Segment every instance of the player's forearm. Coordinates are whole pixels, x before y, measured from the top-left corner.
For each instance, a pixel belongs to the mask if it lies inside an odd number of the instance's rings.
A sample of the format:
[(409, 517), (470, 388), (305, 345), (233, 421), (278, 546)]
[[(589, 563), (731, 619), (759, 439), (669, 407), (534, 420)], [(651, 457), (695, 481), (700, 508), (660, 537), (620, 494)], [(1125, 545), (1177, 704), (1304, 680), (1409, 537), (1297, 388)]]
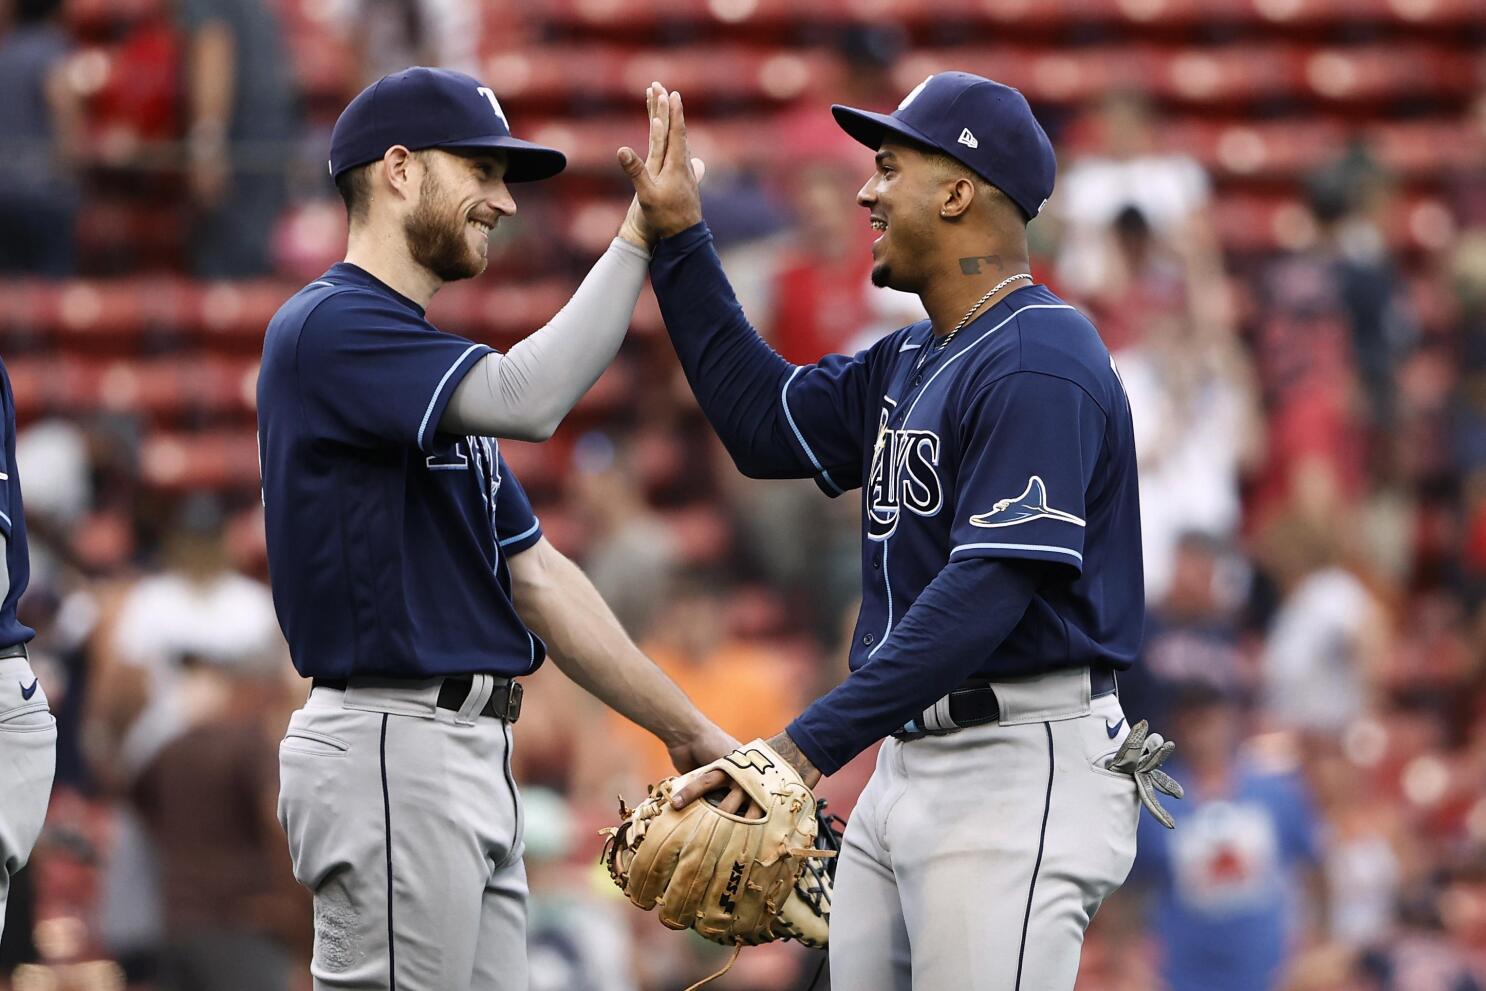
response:
[(544, 539), (530, 550), (511, 558), (514, 601), (523, 620), (547, 645), (553, 661), (570, 679), (607, 705), (672, 746), (695, 737), (707, 722), (679, 687), (637, 648), (584, 573)]
[(778, 355), (752, 328), (725, 275), (705, 223), (658, 242), (649, 271), (669, 335), (689, 383), (703, 411), (743, 474), (753, 477), (809, 477), (812, 473), (791, 444), (780, 395), (795, 366)]
[(1039, 562), (973, 558), (948, 564), (922, 592), (875, 655), (837, 687), (814, 703), (786, 730), (805, 755), (823, 774), (832, 774), (868, 746), (895, 731), (974, 674), (1015, 627), (1025, 613), (1048, 566)]
[(459, 383), (439, 423), (445, 433), (504, 437), (532, 441), (546, 440), (612, 361), (623, 340), (646, 276), (649, 253), (617, 237), (564, 307), (546, 325), (501, 355), (486, 355)]

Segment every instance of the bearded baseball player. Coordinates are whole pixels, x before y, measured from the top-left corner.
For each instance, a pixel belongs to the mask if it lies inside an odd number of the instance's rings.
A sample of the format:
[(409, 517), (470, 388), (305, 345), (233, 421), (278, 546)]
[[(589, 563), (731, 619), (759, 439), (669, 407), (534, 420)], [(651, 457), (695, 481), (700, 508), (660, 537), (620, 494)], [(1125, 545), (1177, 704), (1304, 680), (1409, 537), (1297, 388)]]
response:
[[(694, 769), (736, 746), (637, 650), (582, 573), (546, 541), (522, 487), (501, 456), (497, 437), (544, 439), (614, 355), (645, 279), (650, 236), (636, 208), (563, 311), (505, 354), (436, 329), (423, 310), (440, 286), (484, 271), (489, 232), (517, 210), (508, 185), (553, 176), (566, 164), (561, 153), (513, 138), (497, 96), (468, 75), (418, 67), (384, 78), (351, 101), (332, 131), (330, 168), (351, 215), (347, 257), (282, 305), (267, 330), (257, 395), (271, 590), (295, 666), (314, 686), (280, 746), (280, 812), (297, 878), (314, 893), (315, 937), (312, 971), (315, 989), (525, 991), (527, 886), (522, 860), (522, 810), (511, 768), (512, 728), (520, 713), (521, 687), (513, 678), (532, 672), (548, 654), (572, 680), (664, 740), (678, 769)], [(680, 140), (665, 93), (652, 89), (649, 157), (626, 166), (658, 175)]]
[[(702, 216), (696, 184), (685, 170), (635, 178), (638, 200), (659, 240), (649, 270), (674, 347), (703, 410), (745, 475), (810, 478), (831, 497), (861, 486), (863, 601), (850, 648), (850, 676), (767, 742), (812, 785), (885, 736), (874, 774), (849, 819), (836, 880), (828, 943), (833, 985), (846, 991), (1069, 991), (1074, 985), (1084, 932), (1093, 914), (1132, 867), (1140, 802), (1167, 819), (1153, 791), (1181, 792), (1159, 768), (1172, 746), (1125, 722), (1114, 674), (1133, 663), (1141, 638), (1144, 608), (1135, 455), (1128, 402), (1109, 354), (1089, 320), (1032, 278), (1024, 229), (1053, 191), (1055, 160), (1050, 143), (1020, 92), (976, 75), (948, 71), (928, 78), (890, 115), (836, 106), (833, 114), (847, 133), (876, 152), (876, 171), (856, 196), (874, 229), (872, 282), (918, 294), (931, 319), (903, 328), (863, 352), (796, 367), (776, 355), (751, 328), (724, 275)], [(725, 784), (722, 774), (692, 775), (673, 800), (678, 807)]]
[(49, 710), (46, 693), (28, 662), (27, 642), (35, 636), (35, 631), (19, 622), (16, 609), (29, 581), (29, 556), (19, 476), (15, 461), (16, 427), (13, 391), (4, 363), (0, 361), (0, 426), (4, 430), (0, 464), (0, 547), (3, 551), (4, 568), (0, 570), (0, 769), (4, 773), (0, 812), (0, 929), (3, 933), (10, 878), (25, 865), (44, 822), (55, 769), (56, 722)]

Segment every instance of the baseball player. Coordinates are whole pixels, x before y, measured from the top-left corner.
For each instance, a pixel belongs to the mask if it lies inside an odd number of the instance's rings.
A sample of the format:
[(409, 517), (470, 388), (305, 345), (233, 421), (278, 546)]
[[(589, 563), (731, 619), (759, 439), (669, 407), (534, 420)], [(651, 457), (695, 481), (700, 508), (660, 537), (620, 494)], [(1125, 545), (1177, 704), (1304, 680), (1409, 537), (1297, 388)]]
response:
[[(1085, 926), (1132, 865), (1139, 803), (1169, 746), (1126, 725), (1113, 673), (1132, 664), (1140, 642), (1144, 609), (1135, 457), (1127, 399), (1109, 354), (1088, 319), (1033, 280), (1024, 229), (1053, 191), (1053, 148), (1020, 92), (978, 76), (948, 71), (926, 79), (889, 115), (835, 106), (835, 117), (847, 133), (876, 152), (876, 171), (856, 196), (874, 230), (872, 282), (917, 294), (931, 319), (900, 329), (862, 353), (795, 367), (778, 356), (754, 332), (731, 292), (702, 217), (695, 183), (681, 170), (635, 181), (639, 200), (659, 240), (650, 273), (673, 344), (700, 404), (742, 472), (754, 477), (810, 477), (831, 497), (861, 486), (863, 599), (850, 648), (850, 676), (768, 742), (812, 784), (884, 736), (876, 768), (851, 817), (835, 884), (829, 951), (834, 987), (863, 990), (1066, 991), (1073, 988)], [(679, 806), (724, 784), (714, 772), (694, 777), (675, 798)]]
[[(575, 682), (663, 739), (678, 768), (694, 768), (737, 746), (636, 649), (582, 573), (546, 541), (522, 487), (503, 460), (496, 437), (545, 438), (614, 354), (645, 277), (649, 235), (635, 210), (565, 308), (549, 324), (504, 354), (435, 329), (423, 309), (442, 284), (483, 271), (489, 230), (517, 209), (507, 185), (552, 176), (566, 164), (561, 153), (513, 138), (492, 90), (461, 73), (416, 67), (381, 79), (349, 103), (332, 132), (330, 168), (351, 214), (347, 257), (286, 302), (268, 326), (257, 394), (271, 589), (295, 666), (314, 686), (281, 742), (279, 811), (297, 878), (314, 893), (315, 939), (312, 969), (316, 989), (515, 991), (527, 987), (521, 805), (511, 771), (512, 727), (520, 713), (522, 688), (513, 678), (532, 672), (548, 653)], [(673, 143), (667, 97), (652, 90), (650, 158), (631, 167), (659, 169)]]
[(16, 437), (14, 399), (8, 372), (0, 361), (0, 401), (3, 405), (3, 458), (0, 462), (0, 543), (3, 547), (5, 568), (0, 569), (0, 776), (0, 898), (0, 932), (3, 932), (10, 877), (26, 863), (43, 825), (55, 769), (56, 723), (48, 707), (47, 694), (29, 665), (26, 645), (36, 632), (18, 621), (17, 605), (29, 581), (29, 558), (21, 491), (15, 456)]

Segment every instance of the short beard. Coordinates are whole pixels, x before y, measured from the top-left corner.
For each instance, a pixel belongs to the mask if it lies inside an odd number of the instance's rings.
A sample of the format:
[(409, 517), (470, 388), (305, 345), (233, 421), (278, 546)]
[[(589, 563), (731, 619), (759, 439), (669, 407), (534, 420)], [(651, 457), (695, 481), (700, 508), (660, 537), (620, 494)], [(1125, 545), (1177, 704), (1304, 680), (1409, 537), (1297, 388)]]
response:
[(878, 288), (891, 288), (892, 276), (891, 268), (885, 263), (873, 264), (870, 275), (870, 279), (873, 285)]
[(449, 282), (472, 278), (481, 274), (487, 266), (487, 259), (470, 250), (465, 238), (465, 218), (449, 219), (448, 200), (434, 180), (431, 171), (425, 171), (420, 187), (420, 203), (406, 220), (404, 226), (409, 252), (412, 258), (444, 282)]

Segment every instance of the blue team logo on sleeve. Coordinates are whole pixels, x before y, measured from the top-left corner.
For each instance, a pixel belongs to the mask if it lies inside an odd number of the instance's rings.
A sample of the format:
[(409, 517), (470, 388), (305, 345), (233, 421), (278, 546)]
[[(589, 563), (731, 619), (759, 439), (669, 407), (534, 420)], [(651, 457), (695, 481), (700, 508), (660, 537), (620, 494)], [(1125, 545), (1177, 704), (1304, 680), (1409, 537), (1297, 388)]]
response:
[(969, 521), (974, 526), (986, 528), (1006, 527), (1043, 519), (1051, 519), (1069, 523), (1082, 527), (1086, 525), (1084, 520), (1070, 513), (1049, 507), (1046, 485), (1039, 476), (1033, 475), (1029, 478), (1026, 488), (1018, 497), (999, 500), (989, 512), (971, 517)]

